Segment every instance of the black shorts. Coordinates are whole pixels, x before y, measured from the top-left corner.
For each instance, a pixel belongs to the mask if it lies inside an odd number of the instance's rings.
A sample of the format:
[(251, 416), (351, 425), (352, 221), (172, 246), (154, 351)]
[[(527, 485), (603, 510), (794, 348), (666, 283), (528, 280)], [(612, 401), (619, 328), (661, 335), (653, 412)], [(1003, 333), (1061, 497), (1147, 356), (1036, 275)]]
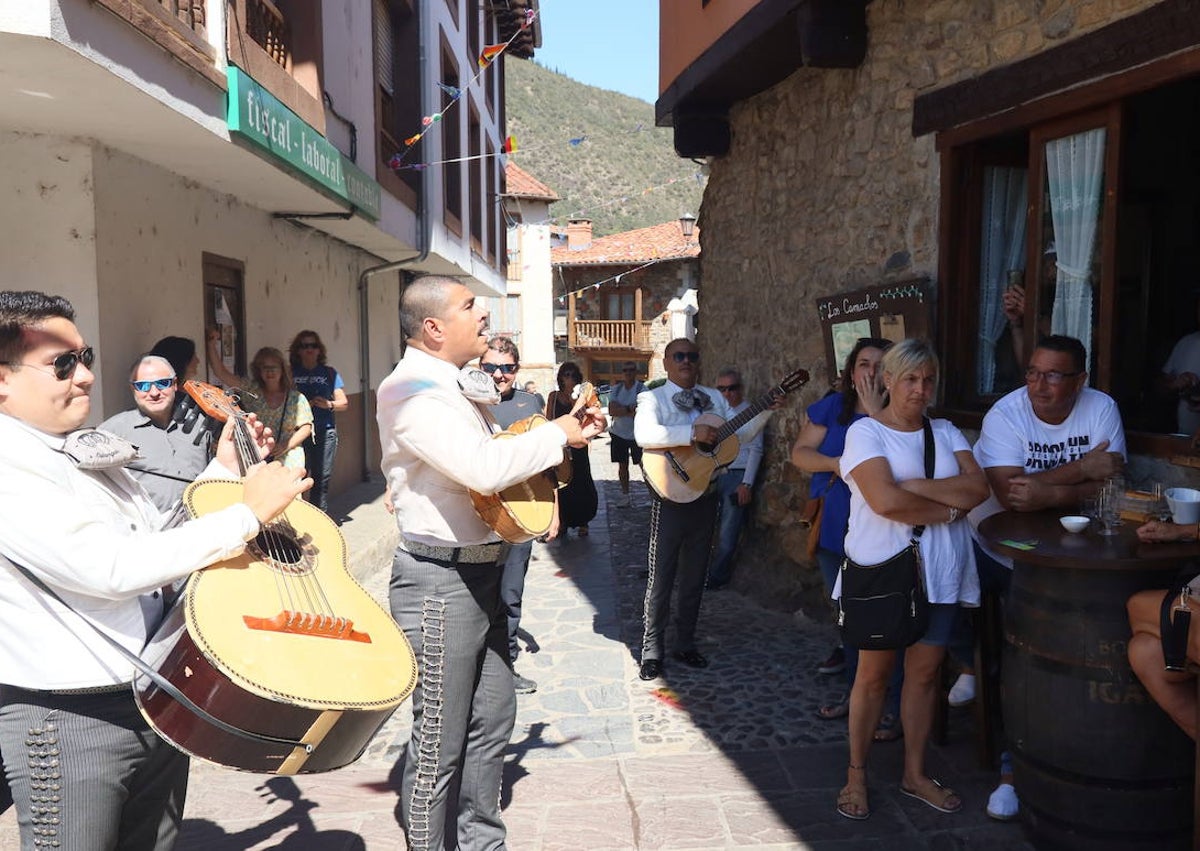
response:
[(623, 438), (614, 434), (610, 434), (610, 459), (612, 463), (623, 464), (629, 463), (631, 455), (633, 464), (640, 465), (642, 457), (642, 450), (634, 440)]

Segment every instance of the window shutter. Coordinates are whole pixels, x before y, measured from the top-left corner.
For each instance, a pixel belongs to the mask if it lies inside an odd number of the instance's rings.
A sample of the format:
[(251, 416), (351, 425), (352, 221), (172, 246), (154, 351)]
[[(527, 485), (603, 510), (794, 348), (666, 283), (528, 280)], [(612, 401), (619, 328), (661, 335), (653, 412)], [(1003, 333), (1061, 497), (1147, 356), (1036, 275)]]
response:
[(394, 34), (391, 19), (386, 0), (374, 0), (375, 64), (377, 81), (381, 89), (389, 95), (394, 95)]

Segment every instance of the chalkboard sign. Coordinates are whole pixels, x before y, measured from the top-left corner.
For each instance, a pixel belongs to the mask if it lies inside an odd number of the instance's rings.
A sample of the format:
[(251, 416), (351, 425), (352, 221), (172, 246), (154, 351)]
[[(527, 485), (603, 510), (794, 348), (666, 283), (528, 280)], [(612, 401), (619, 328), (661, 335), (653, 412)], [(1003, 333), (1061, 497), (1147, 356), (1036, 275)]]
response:
[(836, 381), (847, 356), (860, 337), (877, 337), (895, 342), (909, 337), (931, 339), (933, 326), (934, 290), (928, 277), (923, 276), (817, 298), (816, 304), (824, 336), (828, 369), (831, 383)]

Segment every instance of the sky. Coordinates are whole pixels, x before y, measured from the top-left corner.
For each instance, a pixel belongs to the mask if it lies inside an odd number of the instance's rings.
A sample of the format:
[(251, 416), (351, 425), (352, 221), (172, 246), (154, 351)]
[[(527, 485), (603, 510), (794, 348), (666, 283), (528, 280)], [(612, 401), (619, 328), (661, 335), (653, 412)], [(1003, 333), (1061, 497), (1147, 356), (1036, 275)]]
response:
[(543, 46), (535, 50), (534, 58), (537, 63), (583, 83), (623, 93), (653, 103), (658, 95), (658, 0), (623, 0), (617, 3), (601, 3), (594, 0), (539, 0), (539, 15), (543, 36)]

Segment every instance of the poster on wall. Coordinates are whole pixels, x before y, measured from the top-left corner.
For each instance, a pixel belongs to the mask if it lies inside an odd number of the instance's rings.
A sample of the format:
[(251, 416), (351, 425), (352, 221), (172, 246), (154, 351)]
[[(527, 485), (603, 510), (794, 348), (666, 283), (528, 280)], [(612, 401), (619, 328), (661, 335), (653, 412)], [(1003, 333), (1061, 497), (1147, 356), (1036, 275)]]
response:
[(828, 372), (831, 384), (836, 381), (847, 356), (861, 337), (875, 337), (897, 342), (908, 337), (931, 338), (934, 325), (934, 306), (933, 289), (929, 278), (923, 276), (816, 298), (816, 305), (824, 336)]

